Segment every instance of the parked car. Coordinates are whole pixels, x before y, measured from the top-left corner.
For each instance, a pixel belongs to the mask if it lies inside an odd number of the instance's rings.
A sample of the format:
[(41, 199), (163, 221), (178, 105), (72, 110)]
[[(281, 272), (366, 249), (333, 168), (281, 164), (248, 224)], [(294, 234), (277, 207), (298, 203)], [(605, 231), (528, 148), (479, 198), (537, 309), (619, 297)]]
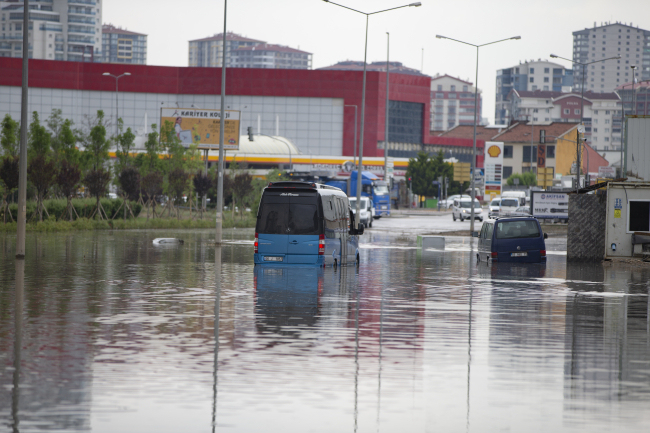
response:
[(514, 197), (507, 198), (502, 196), (500, 201), (499, 216), (506, 216), (516, 211), (519, 206), (520, 208), (519, 199)]
[(488, 216), (489, 218), (493, 218), (499, 216), (500, 208), (500, 197), (497, 197), (492, 200), (488, 206)]
[(547, 236), (542, 230), (538, 220), (532, 217), (512, 217), (487, 220), (483, 225), (480, 232), (474, 232), (473, 236), (478, 237), (478, 246), (477, 261), (481, 260), (497, 262), (514, 262), (537, 263), (546, 261), (546, 253), (545, 240)]
[(441, 208), (447, 209), (451, 209), (453, 207), (453, 203), (455, 199), (464, 198), (470, 198), (470, 196), (466, 195), (453, 195), (444, 200), (441, 200)]
[(505, 191), (501, 193), (501, 198), (517, 198), (519, 202), (519, 206), (523, 206), (526, 205), (527, 200), (526, 199), (526, 195), (525, 191)]
[(510, 213), (510, 216), (522, 216), (526, 217), (531, 216), (530, 207), (528, 206), (519, 206), (515, 211), (515, 212)]
[[(472, 210), (471, 201), (471, 197), (454, 199), (453, 206), (452, 217), (455, 222), (457, 218), (463, 221), (466, 219), (470, 219)], [(474, 201), (474, 219), (479, 219), (477, 220), (483, 221), (482, 209), (479, 201), (476, 198)]]
[[(372, 204), (372, 200), (367, 197), (362, 196), (361, 199), (360, 214), (360, 218), (357, 220), (365, 226), (363, 227), (372, 227), (373, 215), (372, 211), (374, 210)], [(349, 199), (350, 207), (356, 219), (356, 197), (350, 197)]]

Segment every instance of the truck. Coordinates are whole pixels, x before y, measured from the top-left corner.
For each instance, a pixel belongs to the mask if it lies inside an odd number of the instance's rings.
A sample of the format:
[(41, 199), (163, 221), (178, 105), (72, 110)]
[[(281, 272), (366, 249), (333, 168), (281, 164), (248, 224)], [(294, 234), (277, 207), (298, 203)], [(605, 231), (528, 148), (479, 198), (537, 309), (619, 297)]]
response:
[[(388, 184), (372, 173), (364, 170), (361, 174), (362, 187), (361, 196), (370, 197), (372, 200), (374, 208), (374, 218), (377, 219), (382, 216), (390, 216), (390, 197)], [(352, 171), (348, 180), (329, 180), (326, 185), (337, 187), (341, 189), (351, 197), (356, 196), (357, 184), (357, 171)]]

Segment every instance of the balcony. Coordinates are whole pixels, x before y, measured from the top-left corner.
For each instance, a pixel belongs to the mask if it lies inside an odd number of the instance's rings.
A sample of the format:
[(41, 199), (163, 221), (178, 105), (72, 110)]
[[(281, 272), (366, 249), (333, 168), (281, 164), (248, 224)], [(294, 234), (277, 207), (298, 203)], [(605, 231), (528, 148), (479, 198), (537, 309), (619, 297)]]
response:
[(94, 26), (96, 22), (95, 19), (91, 18), (85, 18), (69, 17), (68, 19), (68, 23), (73, 23), (86, 24), (92, 26)]
[(94, 16), (97, 14), (90, 9), (70, 8), (69, 7), (68, 14), (71, 15)]
[(94, 6), (97, 4), (96, 1), (92, 0), (68, 0), (68, 3), (71, 4), (79, 4), (90, 5)]

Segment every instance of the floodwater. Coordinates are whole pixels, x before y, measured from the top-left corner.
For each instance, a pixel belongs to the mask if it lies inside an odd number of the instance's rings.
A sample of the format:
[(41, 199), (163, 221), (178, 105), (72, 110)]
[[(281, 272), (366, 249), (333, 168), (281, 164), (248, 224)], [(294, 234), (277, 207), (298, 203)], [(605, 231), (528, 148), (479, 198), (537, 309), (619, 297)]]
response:
[[(446, 251), (421, 251), (414, 248), (415, 238), (368, 231), (364, 238), (360, 268), (253, 267), (252, 230), (228, 230), (229, 244), (215, 251), (212, 231), (98, 232), (29, 235), (27, 260), (15, 262), (15, 236), (0, 237), (0, 431), (187, 432), (231, 431), (236, 432), (555, 432), (648, 431), (650, 427), (650, 330), (648, 296), (649, 268), (599, 265), (566, 265), (565, 241), (548, 239), (549, 260), (547, 265), (477, 265), (470, 238), (448, 238)], [(184, 245), (152, 245), (158, 236), (183, 238)]]

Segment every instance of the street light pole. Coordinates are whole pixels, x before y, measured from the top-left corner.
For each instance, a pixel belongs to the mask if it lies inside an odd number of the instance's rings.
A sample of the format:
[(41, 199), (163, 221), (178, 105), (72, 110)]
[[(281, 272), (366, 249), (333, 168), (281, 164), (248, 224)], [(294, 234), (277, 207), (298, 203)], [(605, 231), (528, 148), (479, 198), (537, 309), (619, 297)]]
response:
[(384, 152), (384, 181), (388, 182), (388, 149), (389, 119), (389, 56), (390, 36), (389, 32), (386, 32), (387, 36), (387, 50), (386, 73), (386, 96), (385, 119), (385, 129)]
[(354, 146), (353, 144), (354, 150), (354, 164), (356, 168), (357, 148), (357, 128), (358, 130), (357, 121), (357, 105), (344, 105), (344, 107), (353, 107), (355, 110), (354, 132)]
[(361, 203), (361, 182), (363, 166), (364, 125), (365, 111), (366, 81), (368, 32), (369, 16), (380, 13), (406, 7), (417, 7), (421, 6), (421, 2), (417, 2), (369, 13), (364, 12), (327, 0), (322, 0), (328, 3), (362, 14), (366, 16), (366, 30), (365, 37), (364, 60), (362, 97), (361, 112), (360, 138), (359, 151), (359, 162), (357, 170), (356, 206), (356, 215), (359, 216), (361, 211), (360, 209)]
[(509, 40), (518, 40), (522, 37), (517, 36), (478, 45), (439, 35), (435, 35), (437, 39), (446, 39), (467, 45), (472, 46), (476, 48), (476, 67), (475, 86), (474, 117), (473, 140), (473, 146), (471, 162), (471, 190), (470, 231), (474, 232), (475, 202), (475, 195), (476, 157), (477, 124), (478, 122), (477, 118), (478, 114), (478, 77), (479, 55), (479, 48), (485, 46)]
[(27, 131), (29, 119), (28, 118), (28, 70), (29, 48), (29, 0), (24, 0), (23, 7), (23, 22), (22, 26), (23, 36), (22, 59), (22, 85), (21, 108), (21, 120), (19, 162), (19, 185), (18, 198), (17, 231), (16, 259), (25, 259), (26, 205), (27, 169)]
[(290, 145), (286, 142), (275, 137), (268, 135), (259, 133), (256, 135), (264, 136), (273, 139), (282, 143), (286, 145), (289, 152), (290, 166), (289, 171), (293, 172), (292, 167), (292, 154)]
[(632, 107), (634, 115), (636, 115), (636, 91), (635, 87), (636, 81), (636, 77), (635, 73), (636, 73), (637, 66), (633, 65), (629, 67), (631, 68), (633, 73), (632, 88)]
[[(608, 60), (621, 59), (621, 55), (609, 58), (597, 60), (592, 62), (584, 63), (569, 59), (553, 54), (549, 56), (552, 58), (557, 58), (571, 62), (578, 65), (582, 66), (581, 100), (581, 115), (580, 124), (584, 126), (584, 90), (586, 77), (586, 66), (596, 63), (599, 63)], [(580, 133), (578, 133), (577, 145), (577, 155), (576, 159), (577, 165), (577, 172), (576, 193), (580, 188), (581, 157), (582, 140), (580, 138)]]
[(116, 89), (115, 93), (116, 97), (116, 117), (115, 130), (116, 130), (115, 134), (116, 138), (118, 134), (119, 133), (118, 128), (119, 110), (118, 112), (118, 84), (119, 78), (123, 77), (124, 76), (128, 76), (132, 75), (128, 72), (126, 72), (118, 76), (106, 72), (101, 75), (108, 76), (115, 78), (116, 85)]
[(227, 19), (227, 0), (224, 0), (224, 26), (222, 42), (222, 63), (221, 86), (220, 134), (219, 145), (218, 173), (217, 186), (217, 200), (216, 223), (215, 241), (216, 245), (221, 245), (222, 241), (222, 231), (223, 221), (222, 217), (223, 211), (223, 182), (224, 160), (224, 140), (225, 118), (225, 96), (226, 74), (226, 54), (227, 48), (226, 41)]

